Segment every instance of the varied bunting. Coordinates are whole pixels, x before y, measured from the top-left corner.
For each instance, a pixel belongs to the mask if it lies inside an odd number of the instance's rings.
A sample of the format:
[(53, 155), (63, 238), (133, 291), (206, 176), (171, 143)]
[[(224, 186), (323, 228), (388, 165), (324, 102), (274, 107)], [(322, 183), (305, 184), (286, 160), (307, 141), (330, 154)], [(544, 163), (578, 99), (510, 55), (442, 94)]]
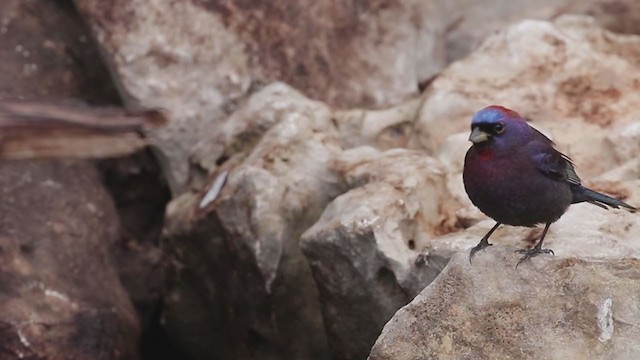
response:
[(525, 254), (518, 263), (542, 253), (554, 253), (549, 249), (543, 249), (542, 244), (550, 225), (561, 217), (570, 205), (575, 203), (586, 202), (605, 208), (611, 207), (616, 208), (622, 207), (632, 211), (637, 209), (624, 202), (584, 187), (575, 171), (574, 166), (569, 158), (555, 149), (552, 141), (531, 126), (515, 111), (499, 106), (493, 105), (479, 111), (472, 118), (470, 140), (473, 144), (466, 154), (463, 175), (465, 189), (473, 204), (484, 213), (496, 221), (495, 225), (470, 252), (470, 261), (475, 253), (491, 245), (488, 240), (492, 233), (502, 224), (531, 227), (541, 223), (545, 224), (540, 241), (531, 249), (518, 251)]

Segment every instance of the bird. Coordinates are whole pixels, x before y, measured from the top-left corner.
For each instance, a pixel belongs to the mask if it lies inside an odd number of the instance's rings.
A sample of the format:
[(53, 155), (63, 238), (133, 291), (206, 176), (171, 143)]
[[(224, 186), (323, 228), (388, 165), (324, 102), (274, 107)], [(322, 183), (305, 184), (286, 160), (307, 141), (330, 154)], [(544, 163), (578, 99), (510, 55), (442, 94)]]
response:
[(485, 214), (497, 222), (470, 252), (469, 257), (470, 261), (477, 252), (490, 246), (489, 237), (502, 224), (527, 227), (545, 224), (541, 237), (533, 248), (517, 250), (524, 256), (518, 261), (516, 267), (526, 260), (541, 254), (554, 254), (552, 250), (541, 247), (551, 224), (557, 221), (567, 210), (571, 204), (586, 202), (604, 208), (623, 208), (635, 212), (637, 208), (622, 201), (583, 186), (570, 158), (556, 149), (554, 142), (533, 127), (516, 111), (497, 105), (492, 105), (482, 109), (473, 115), (469, 140), (473, 143), (465, 155), (463, 173), (464, 188), (472, 203)]

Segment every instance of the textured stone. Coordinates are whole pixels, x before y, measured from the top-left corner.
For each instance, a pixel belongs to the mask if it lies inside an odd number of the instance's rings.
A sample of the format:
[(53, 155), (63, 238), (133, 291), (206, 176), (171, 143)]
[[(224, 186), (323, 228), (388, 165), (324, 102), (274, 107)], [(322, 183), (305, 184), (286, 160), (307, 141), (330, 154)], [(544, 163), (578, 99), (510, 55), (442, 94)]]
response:
[(78, 7), (90, 23), (113, 68), (113, 72), (127, 101), (149, 107), (160, 107), (168, 110), (172, 121), (169, 127), (156, 133), (156, 142), (165, 158), (165, 167), (175, 193), (179, 193), (187, 178), (188, 158), (192, 146), (214, 131), (236, 107), (238, 103), (262, 84), (277, 80), (284, 81), (312, 97), (336, 106), (357, 106), (378, 107), (393, 104), (418, 94), (418, 84), (434, 75), (444, 65), (443, 28), (437, 3), (414, 0), (371, 2), (277, 1), (261, 2), (243, 1), (239, 2), (194, 0), (174, 2), (155, 0), (122, 0), (107, 2), (96, 0), (74, 0)]
[(471, 115), (480, 108), (492, 104), (500, 104), (516, 110), (531, 120), (533, 126), (548, 134), (566, 154), (574, 160), (581, 175), (587, 178), (621, 164), (626, 160), (615, 154), (607, 143), (607, 136), (617, 137), (640, 116), (640, 65), (637, 61), (640, 36), (614, 34), (599, 28), (590, 17), (564, 16), (552, 22), (526, 20), (509, 27), (489, 38), (469, 57), (450, 66), (427, 89), (410, 145), (436, 152), (449, 135), (467, 131)]
[(81, 98), (85, 101), (94, 104), (113, 104), (119, 101), (117, 93), (109, 78), (108, 72), (101, 61), (98, 52), (82, 20), (73, 10), (71, 4), (66, 1), (30, 0), (3, 0), (0, 4), (0, 87), (0, 98), (7, 99), (70, 99)]
[(308, 359), (329, 358), (316, 287), (307, 264), (298, 244), (300, 236), (317, 219), (327, 203), (342, 191), (340, 181), (329, 167), (329, 162), (342, 150), (326, 105), (310, 100), (283, 84), (274, 84), (257, 93), (207, 140), (199, 145), (192, 162), (204, 173), (191, 184), (199, 191), (185, 193), (170, 203), (167, 212), (165, 232), (167, 249), (174, 254), (177, 267), (165, 300), (165, 323), (169, 332), (197, 359), (281, 359), (285, 358)]
[(333, 116), (342, 143), (345, 148), (352, 148), (360, 146), (374, 146), (379, 149), (402, 148), (407, 146), (409, 141), (416, 117), (420, 108), (421, 102), (419, 98), (415, 98), (389, 108), (378, 110), (355, 109), (347, 110), (333, 110)]
[(105, 191), (93, 166), (86, 163), (73, 163), (34, 161), (14, 161), (0, 163), (0, 249), (0, 274), (0, 313), (2, 317), (0, 328), (0, 358), (95, 359), (138, 359), (138, 338), (140, 330), (137, 315), (118, 278), (118, 273), (113, 264), (112, 253), (119, 239), (119, 223), (113, 204)]
[[(121, 283), (113, 254), (120, 244), (121, 231), (118, 215), (94, 165), (88, 162), (44, 161), (2, 161), (0, 165), (0, 290), (0, 359), (137, 359), (140, 330), (139, 319)], [(7, 0), (0, 3), (0, 99), (28, 99), (37, 104), (44, 99), (49, 102), (64, 102), (81, 100), (92, 104), (113, 105), (119, 101), (116, 91), (82, 20), (68, 1), (24, 0)], [(22, 121), (31, 125), (47, 123), (40, 117), (37, 122)], [(4, 113), (3, 120), (5, 125), (13, 119)], [(4, 141), (12, 136), (4, 126)], [(46, 149), (32, 154), (42, 156)]]
[(640, 313), (637, 302), (640, 291), (640, 261), (636, 259), (611, 259), (567, 258), (540, 256), (515, 268), (519, 255), (513, 253), (514, 247), (495, 246), (480, 254), (471, 265), (465, 252), (456, 254), (438, 278), (420, 293), (410, 304), (399, 310), (387, 324), (372, 350), (369, 359), (374, 360), (431, 359), (512, 359), (630, 359), (640, 357), (640, 347), (636, 339), (640, 336)]
[[(491, 103), (508, 105), (532, 118), (533, 125), (556, 140), (559, 149), (571, 155), (579, 166), (578, 170), (590, 186), (634, 202), (637, 197), (637, 163), (631, 160), (638, 156), (634, 123), (639, 99), (636, 92), (637, 62), (627, 46), (638, 43), (638, 37), (613, 34), (597, 28), (591, 19), (583, 17), (563, 17), (554, 22), (527, 21), (514, 25), (488, 39), (475, 53), (445, 70), (426, 90), (414, 131), (411, 121), (405, 122), (411, 146), (426, 149), (434, 156), (397, 150), (382, 153), (369, 148), (357, 148), (344, 152), (336, 163), (336, 168), (351, 189), (334, 200), (317, 223), (303, 235), (303, 249), (310, 262), (320, 293), (330, 346), (338, 358), (363, 358), (381, 322), (431, 280), (454, 253), (473, 247), (493, 224), (470, 203), (462, 185), (461, 177), (464, 155), (470, 145), (467, 140), (470, 117), (477, 110)], [(575, 206), (558, 222), (551, 227), (546, 244), (555, 250), (558, 257), (595, 256), (609, 258), (638, 257), (637, 239), (639, 226), (636, 215), (620, 211), (606, 211), (585, 204)], [(533, 246), (542, 229), (503, 227), (491, 237), (496, 243), (522, 247)], [(425, 161), (435, 164), (430, 169), (438, 169), (438, 187), (420, 182), (434, 175), (417, 165)], [(339, 122), (360, 126), (364, 123), (354, 110), (352, 122)], [(362, 139), (356, 138), (350, 144), (361, 145)], [(598, 177), (616, 166), (621, 168)], [(584, 80), (583, 88), (574, 79)]]
[[(640, 233), (640, 218), (637, 214), (628, 212), (624, 210), (613, 210), (607, 211), (589, 204), (577, 204), (571, 206), (565, 215), (550, 227), (544, 242), (546, 248), (553, 249), (557, 257), (567, 257), (571, 256), (586, 257), (616, 258), (627, 257), (640, 258), (640, 242), (635, 240)], [(431, 242), (423, 249), (423, 255), (432, 254), (444, 254), (459, 251), (465, 251), (476, 245), (495, 223), (482, 215), (474, 221), (475, 225), (461, 232), (446, 235)], [(516, 246), (521, 248), (532, 247), (538, 240), (542, 231), (542, 227), (529, 228), (521, 227), (513, 227), (502, 225), (491, 237), (492, 243)]]
[(382, 326), (397, 310), (411, 299), (440, 272), (447, 260), (431, 258), (431, 262), (418, 267), (413, 264), (420, 250), (437, 234), (448, 231), (453, 217), (447, 210), (448, 201), (443, 168), (437, 161), (420, 152), (396, 149), (381, 153), (371, 148), (362, 147), (344, 152), (334, 165), (336, 169), (353, 189), (337, 197), (325, 210), (322, 216), (302, 237), (302, 248), (310, 264), (319, 289), (323, 315), (331, 349), (336, 359), (361, 359), (366, 357)]
[(534, 2), (523, 0), (486, 0), (482, 2), (471, 0), (442, 1), (443, 11), (448, 22), (446, 34), (447, 58), (451, 61), (460, 59), (474, 51), (482, 41), (493, 33), (525, 19), (551, 20), (563, 14), (580, 14), (593, 16), (599, 25), (611, 31), (632, 34), (640, 34), (640, 28), (637, 23), (640, 18), (640, 6), (633, 0), (542, 0)]

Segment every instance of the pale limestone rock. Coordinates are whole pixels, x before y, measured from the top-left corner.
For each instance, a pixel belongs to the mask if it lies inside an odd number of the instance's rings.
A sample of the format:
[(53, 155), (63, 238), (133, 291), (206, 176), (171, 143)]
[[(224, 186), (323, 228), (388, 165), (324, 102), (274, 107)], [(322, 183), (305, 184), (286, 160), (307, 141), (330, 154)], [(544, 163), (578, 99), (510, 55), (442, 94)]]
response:
[(358, 359), (366, 356), (381, 327), (399, 307), (405, 304), (440, 272), (447, 259), (432, 259), (418, 268), (413, 265), (420, 249), (438, 234), (447, 230), (454, 215), (448, 213), (448, 196), (443, 167), (434, 159), (427, 157), (424, 153), (397, 149), (380, 152), (371, 148), (363, 147), (344, 152), (334, 166), (353, 189), (341, 195), (328, 205), (320, 219), (302, 237), (302, 248), (311, 266), (319, 291), (325, 325), (334, 356), (339, 359)]
[[(554, 250), (556, 257), (587, 257), (616, 258), (625, 257), (640, 258), (640, 242), (636, 240), (640, 231), (640, 215), (623, 210), (605, 210), (590, 204), (574, 204), (569, 209), (557, 222), (552, 224), (544, 241), (545, 247)], [(468, 253), (468, 249), (476, 245), (496, 222), (482, 215), (478, 223), (465, 231), (449, 234), (431, 241), (423, 250), (425, 254), (436, 254), (442, 251), (448, 253), (459, 251)], [(503, 225), (490, 238), (490, 243), (516, 246), (521, 248), (532, 247), (538, 240), (542, 231), (542, 227), (529, 228), (523, 227), (514, 227)], [(484, 256), (482, 252), (475, 256)]]
[(219, 16), (205, 11), (191, 1), (169, 2), (158, 0), (148, 1), (144, 0), (104, 2), (88, 0), (77, 0), (76, 4), (92, 26), (95, 36), (104, 49), (116, 80), (125, 99), (132, 106), (155, 107), (165, 109), (170, 117), (170, 125), (154, 134), (155, 141), (165, 162), (165, 171), (174, 192), (178, 192), (186, 180), (188, 165), (187, 159), (193, 145), (206, 134), (210, 133), (226, 114), (225, 108), (246, 94), (252, 81), (247, 57), (241, 42), (234, 33), (227, 31)]
[(174, 193), (180, 193), (187, 180), (189, 155), (194, 144), (205, 138), (224, 122), (242, 100), (265, 83), (282, 80), (311, 97), (339, 107), (361, 106), (370, 107), (388, 106), (418, 95), (418, 83), (434, 76), (444, 65), (444, 25), (438, 3), (418, 0), (405, 0), (384, 5), (373, 3), (336, 3), (308, 0), (296, 2), (274, 1), (253, 3), (221, 1), (211, 2), (192, 0), (174, 2), (159, 0), (121, 0), (106, 2), (98, 0), (75, 0), (78, 9), (91, 25), (95, 36), (102, 47), (127, 103), (166, 109), (172, 122), (168, 127), (154, 134)]
[(337, 110), (333, 112), (333, 116), (340, 135), (341, 141), (344, 147), (349, 148), (368, 145), (374, 145), (380, 149), (388, 149), (396, 147), (406, 147), (410, 137), (421, 102), (419, 98), (415, 98), (410, 100), (389, 108), (378, 110), (352, 109), (350, 110)]
[(448, 61), (459, 60), (475, 50), (482, 41), (493, 33), (524, 19), (551, 20), (563, 14), (586, 14), (594, 17), (598, 25), (612, 31), (633, 34), (640, 34), (640, 28), (637, 23), (640, 18), (640, 8), (634, 0), (541, 0), (533, 2), (526, 0), (485, 0), (481, 1), (469, 0), (442, 0), (444, 16), (447, 20), (446, 44)]
[(470, 264), (466, 253), (457, 253), (437, 279), (426, 288), (408, 305), (399, 310), (385, 326), (369, 356), (370, 360), (437, 359), (493, 359), (498, 358), (529, 359), (631, 359), (640, 357), (640, 346), (637, 340), (640, 335), (640, 311), (637, 305), (640, 289), (640, 259), (611, 258), (607, 260), (588, 258), (540, 256), (514, 268), (519, 255), (513, 253), (514, 247), (494, 246), (481, 254)]
[(622, 131), (640, 118), (640, 64), (636, 61), (640, 47), (640, 37), (611, 33), (598, 27), (592, 18), (575, 16), (562, 16), (553, 22), (526, 20), (511, 26), (489, 38), (471, 55), (447, 68), (426, 91), (411, 145), (435, 152), (449, 135), (467, 131), (473, 113), (490, 104), (500, 104), (513, 109), (532, 120), (532, 125), (551, 136), (562, 150), (575, 160), (582, 177), (591, 177), (622, 163), (626, 159), (615, 153), (607, 143), (607, 136), (612, 136), (612, 132)]
[[(269, 130), (284, 119), (288, 125), (281, 125), (281, 129), (295, 128), (297, 122), (301, 121), (310, 126), (309, 130), (314, 133), (320, 133), (327, 132), (335, 134), (335, 128), (331, 118), (331, 110), (323, 103), (311, 100), (284, 83), (274, 83), (265, 87), (248, 99), (224, 124), (220, 124), (213, 133), (202, 135), (203, 139), (196, 145), (190, 159), (192, 179), (190, 185), (198, 189), (202, 188), (210, 175), (230, 166), (234, 166), (244, 161), (253, 152), (255, 147), (263, 138)], [(273, 136), (268, 137), (269, 141), (293, 141), (298, 132), (288, 133), (284, 131)], [(261, 153), (252, 157), (266, 155)]]
[[(204, 171), (197, 193), (187, 192), (172, 202), (167, 210), (166, 239), (167, 249), (173, 252), (180, 266), (170, 286), (166, 299), (165, 322), (168, 330), (194, 358), (274, 359), (290, 358), (303, 359), (329, 358), (328, 350), (315, 283), (298, 244), (301, 235), (320, 215), (326, 204), (343, 190), (341, 181), (329, 165), (341, 150), (337, 134), (326, 106), (306, 98), (283, 84), (274, 84), (255, 94), (232, 119), (199, 145), (192, 161)], [(216, 161), (226, 154), (230, 156), (227, 161)]]

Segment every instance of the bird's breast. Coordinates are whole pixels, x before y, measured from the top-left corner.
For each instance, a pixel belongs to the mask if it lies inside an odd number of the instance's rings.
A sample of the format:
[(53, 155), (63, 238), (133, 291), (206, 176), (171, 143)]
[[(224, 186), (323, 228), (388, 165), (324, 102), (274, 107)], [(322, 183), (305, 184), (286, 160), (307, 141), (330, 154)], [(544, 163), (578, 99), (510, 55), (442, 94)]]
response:
[(463, 177), (465, 189), (473, 204), (486, 214), (498, 221), (506, 224), (524, 226), (531, 226), (539, 223), (555, 221), (565, 212), (571, 201), (571, 192), (568, 184), (550, 179), (540, 172), (530, 158), (516, 152), (503, 157), (488, 156), (482, 151), (477, 151), (472, 147), (465, 158)]

